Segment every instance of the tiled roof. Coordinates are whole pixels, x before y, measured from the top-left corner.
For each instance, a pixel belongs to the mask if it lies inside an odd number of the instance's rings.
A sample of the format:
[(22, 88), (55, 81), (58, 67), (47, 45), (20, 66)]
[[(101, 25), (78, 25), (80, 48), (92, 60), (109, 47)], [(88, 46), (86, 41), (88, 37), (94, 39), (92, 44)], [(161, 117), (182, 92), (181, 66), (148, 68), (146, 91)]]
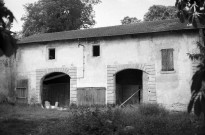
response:
[(17, 42), (20, 44), (32, 43), (43, 42), (56, 41), (63, 40), (80, 39), (84, 38), (101, 37), (106, 37), (123, 35), (136, 34), (151, 33), (160, 32), (171, 31), (189, 29), (196, 29), (192, 26), (188, 26), (187, 23), (180, 23), (178, 18), (173, 20), (154, 21), (152, 22), (143, 22), (134, 24), (124, 25), (112, 26), (108, 27), (94, 28), (80, 30), (64, 31), (63, 32), (47, 33), (34, 35), (24, 38)]

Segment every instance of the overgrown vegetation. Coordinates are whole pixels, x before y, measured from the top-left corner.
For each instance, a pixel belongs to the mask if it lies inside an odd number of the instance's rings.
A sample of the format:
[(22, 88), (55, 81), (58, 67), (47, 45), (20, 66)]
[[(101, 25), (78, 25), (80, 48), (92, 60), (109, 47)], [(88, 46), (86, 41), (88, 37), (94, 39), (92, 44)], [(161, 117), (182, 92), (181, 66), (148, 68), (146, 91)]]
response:
[(197, 47), (199, 48), (199, 52), (195, 54), (188, 54), (189, 56), (192, 60), (196, 60), (199, 62), (198, 69), (194, 74), (192, 78), (191, 91), (192, 96), (191, 97), (188, 107), (188, 112), (191, 112), (193, 107), (194, 109), (194, 113), (198, 116), (203, 115), (204, 119), (204, 123), (203, 124), (205, 129), (205, 38), (204, 34), (205, 16), (205, 0), (176, 0), (176, 4), (174, 5), (178, 8), (178, 12), (177, 15), (180, 20), (182, 23), (186, 21), (187, 21), (192, 24), (195, 28), (199, 29), (199, 36), (201, 36), (201, 41), (197, 43)]
[(97, 135), (95, 134), (104, 135), (110, 135), (114, 134), (119, 135), (133, 135), (137, 134), (140, 135), (144, 134), (148, 135), (155, 134), (165, 134), (172, 135), (181, 134), (192, 135), (200, 131), (198, 126), (202, 121), (193, 115), (189, 115), (184, 112), (172, 112), (165, 109), (159, 105), (154, 104), (148, 104), (132, 106), (127, 106), (123, 108), (115, 107), (74, 107), (67, 110), (66, 111), (50, 110), (43, 109), (39, 106), (13, 106), (2, 104), (0, 107), (0, 125), (0, 134), (9, 135), (22, 135), (26, 134), (35, 135), (63, 135), (67, 134), (72, 135)]
[(25, 9), (26, 13), (22, 18), (24, 22), (23, 27), (23, 36), (30, 36), (36, 34), (42, 33), (46, 33), (59, 32), (69, 30), (74, 30), (82, 28), (89, 28), (95, 24), (93, 6), (101, 2), (99, 1), (101, 0), (39, 0), (39, 1), (25, 5)]
[(16, 51), (17, 49), (16, 40), (13, 36), (13, 32), (10, 31), (11, 25), (13, 22), (13, 21), (15, 18), (12, 12), (6, 7), (5, 6), (4, 0), (0, 0), (0, 56), (3, 56), (4, 55), (8, 57), (12, 56)]

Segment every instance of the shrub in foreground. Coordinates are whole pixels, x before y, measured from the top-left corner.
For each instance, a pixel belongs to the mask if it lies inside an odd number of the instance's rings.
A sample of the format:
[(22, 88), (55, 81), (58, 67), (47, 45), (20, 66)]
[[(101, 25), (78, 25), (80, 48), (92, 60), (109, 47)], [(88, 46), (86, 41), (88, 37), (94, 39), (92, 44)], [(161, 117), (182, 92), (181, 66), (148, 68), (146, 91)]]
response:
[(167, 115), (168, 112), (165, 108), (158, 104), (143, 104), (141, 105), (140, 105), (138, 109), (139, 109), (139, 113), (142, 115), (148, 116), (157, 115), (162, 116)]
[(137, 134), (138, 135), (142, 135), (163, 134), (172, 135), (181, 134), (192, 135), (196, 133), (196, 128), (194, 124), (190, 119), (192, 116), (194, 120), (195, 117), (182, 112), (177, 113), (169, 112), (162, 107), (157, 105), (150, 104), (144, 105), (136, 107), (114, 108), (116, 109), (110, 108), (102, 111), (101, 109), (97, 108), (83, 108), (72, 110), (72, 116), (62, 120), (54, 124), (46, 125), (45, 124), (40, 127), (42, 131), (38, 134), (45, 135), (56, 135), (54, 134), (62, 135), (66, 134), (75, 135), (97, 135), (95, 134), (102, 135), (127, 135), (125, 134), (133, 135)]
[(118, 111), (113, 111), (110, 109), (107, 110), (102, 112), (97, 108), (94, 109), (90, 108), (80, 108), (82, 109), (74, 110), (73, 109), (72, 116), (61, 121), (54, 125), (50, 126), (46, 125), (42, 125), (40, 128), (42, 129), (40, 133), (42, 135), (48, 135), (46, 134), (53, 135), (57, 135), (55, 134), (62, 135), (68, 134), (75, 135), (81, 135), (79, 134), (88, 135), (94, 135), (98, 134), (101, 135), (105, 135), (114, 134), (119, 129), (120, 123), (120, 115)]

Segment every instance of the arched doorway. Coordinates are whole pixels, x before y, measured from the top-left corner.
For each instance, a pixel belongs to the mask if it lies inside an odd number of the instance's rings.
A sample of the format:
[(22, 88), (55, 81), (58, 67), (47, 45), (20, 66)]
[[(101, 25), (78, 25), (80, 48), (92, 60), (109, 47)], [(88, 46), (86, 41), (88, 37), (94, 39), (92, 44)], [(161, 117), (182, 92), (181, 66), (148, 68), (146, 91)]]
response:
[(51, 105), (55, 105), (55, 104), (57, 101), (59, 106), (64, 106), (69, 105), (70, 99), (70, 76), (64, 73), (60, 72), (54, 72), (45, 76), (42, 80), (42, 89), (41, 96), (43, 106), (45, 102), (45, 101), (49, 101)]
[[(136, 104), (141, 102), (142, 98), (142, 85), (143, 87), (142, 76), (143, 72), (141, 70), (135, 69), (126, 69), (121, 71), (116, 74), (116, 103), (120, 105), (121, 104), (134, 94), (134, 95), (134, 96), (127, 101), (126, 104)], [(141, 90), (138, 92), (136, 91)], [(135, 94), (133, 93), (137, 93)]]

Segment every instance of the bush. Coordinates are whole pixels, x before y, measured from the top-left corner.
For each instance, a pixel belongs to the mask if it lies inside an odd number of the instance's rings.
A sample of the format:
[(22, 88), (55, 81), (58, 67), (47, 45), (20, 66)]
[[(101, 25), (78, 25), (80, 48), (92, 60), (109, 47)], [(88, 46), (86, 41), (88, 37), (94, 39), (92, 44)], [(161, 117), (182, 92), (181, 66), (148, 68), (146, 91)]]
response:
[(190, 117), (194, 119), (196, 118), (183, 112), (173, 113), (174, 112), (169, 112), (159, 105), (153, 104), (138, 105), (140, 106), (117, 108), (106, 108), (92, 107), (94, 108), (88, 107), (78, 107), (75, 109), (70, 109), (71, 113), (73, 114), (69, 117), (59, 120), (54, 120), (53, 124), (51, 123), (42, 123), (39, 128), (39, 135), (63, 135), (67, 134), (74, 135), (97, 135), (95, 134), (102, 135), (114, 135), (112, 134), (121, 135), (133, 135), (137, 134), (141, 135), (143, 134), (147, 135), (156, 134), (166, 134), (171, 135), (182, 134), (191, 135), (195, 134), (197, 130), (194, 124), (190, 119)]
[(167, 114), (168, 112), (166, 109), (158, 104), (143, 104), (138, 106), (140, 107), (137, 109), (139, 109), (139, 113), (142, 115), (148, 116), (153, 115), (158, 115), (162, 116)]
[(94, 110), (90, 108), (86, 108), (88, 109), (82, 109), (79, 111), (73, 112), (73, 118), (71, 121), (72, 126), (70, 135), (71, 134), (79, 134), (96, 135), (96, 134), (105, 135), (113, 134), (117, 131), (119, 126), (120, 126), (120, 112), (111, 110), (111, 108), (108, 108), (110, 109), (104, 111), (100, 111), (99, 108), (95, 108)]
[[(168, 128), (172, 134), (177, 134), (192, 135), (197, 132), (198, 128), (197, 130), (196, 123), (193, 121), (196, 121), (197, 118), (196, 117), (185, 112), (181, 112), (177, 113), (174, 113), (170, 114), (167, 118), (167, 124)], [(196, 120), (192, 121), (191, 121), (191, 118)]]
[(40, 127), (42, 128), (40, 129), (44, 128), (42, 129), (40, 134), (43, 135), (48, 135), (46, 134), (53, 135), (57, 135), (55, 134), (62, 135), (68, 134), (75, 135), (81, 135), (79, 134), (88, 135), (94, 135), (98, 134), (101, 135), (105, 135), (114, 134), (119, 128), (120, 124), (120, 120), (121, 120), (119, 116), (120, 116), (118, 111), (114, 111), (110, 109), (109, 109), (105, 111), (100, 111), (99, 108), (86, 108), (81, 107), (80, 109), (76, 110), (72, 110), (72, 117), (68, 118), (65, 119), (57, 123), (51, 127), (46, 125)]

